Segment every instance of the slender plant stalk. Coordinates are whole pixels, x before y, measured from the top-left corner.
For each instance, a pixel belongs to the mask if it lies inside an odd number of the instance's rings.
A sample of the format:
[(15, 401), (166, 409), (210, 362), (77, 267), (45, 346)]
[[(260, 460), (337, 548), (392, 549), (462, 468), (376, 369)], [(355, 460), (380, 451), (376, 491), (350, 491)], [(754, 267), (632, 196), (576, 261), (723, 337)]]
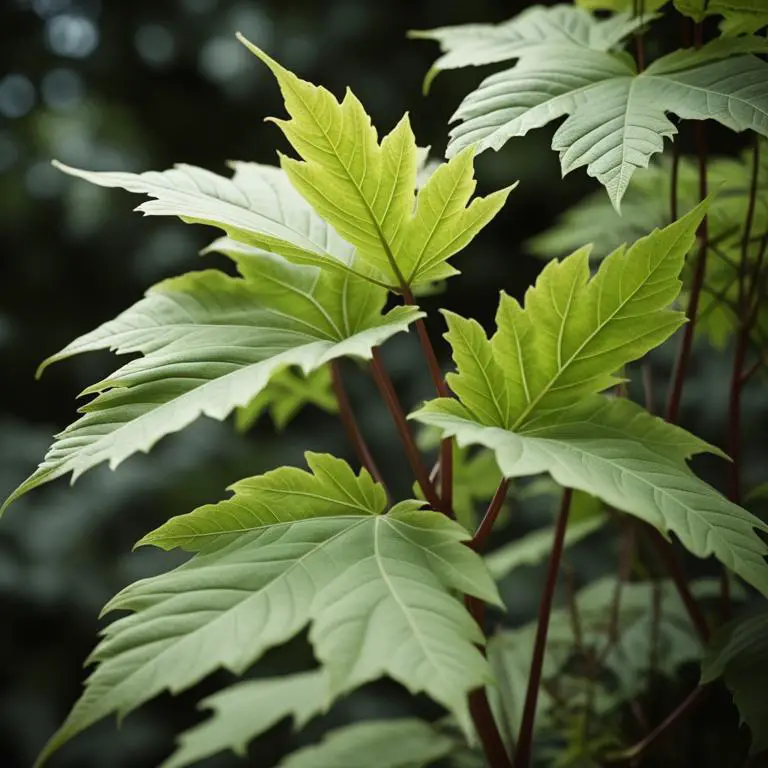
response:
[(647, 752), (658, 740), (664, 734), (701, 703), (709, 688), (705, 686), (698, 686), (686, 698), (666, 719), (634, 746), (608, 757), (612, 761), (629, 762), (635, 766), (639, 758)]
[(693, 624), (702, 641), (706, 644), (710, 636), (710, 630), (705, 617), (699, 605), (690, 590), (687, 578), (679, 561), (671, 545), (654, 529), (648, 527), (644, 528), (648, 533), (651, 540), (675, 585)]
[(372, 373), (393, 419), (410, 465), (416, 479), (426, 499), (435, 510), (441, 510), (441, 503), (429, 478), (428, 472), (422, 460), (391, 380), (383, 364), (378, 347), (373, 347), (372, 352)]
[[(643, 33), (642, 31), (635, 33), (636, 58), (637, 68), (638, 72), (642, 72), (645, 67), (645, 57)], [(633, 15), (642, 19), (644, 11), (644, 0), (633, 0)]]
[[(673, 379), (666, 410), (666, 420), (676, 424), (686, 378), (694, 336), (700, 296), (705, 277), (708, 240), (708, 216), (705, 214), (699, 229), (699, 248), (687, 311), (688, 322), (684, 329), (673, 371)], [(697, 120), (694, 126), (698, 158), (699, 176), (699, 197), (701, 201), (707, 197), (707, 151), (704, 122)], [(696, 24), (694, 30), (695, 45), (698, 50), (702, 44), (702, 24)]]
[[(343, 382), (339, 360), (335, 360), (330, 363), (331, 371), (332, 385), (339, 407), (340, 416), (350, 441), (361, 464), (371, 475), (377, 483), (381, 484), (387, 490), (382, 476), (374, 460), (353, 412), (346, 389)], [(388, 499), (389, 494), (387, 489)]]
[[(471, 716), (485, 755), (491, 768), (512, 768), (511, 760), (499, 731), (488, 700), (485, 688), (481, 687), (469, 693), (468, 702)], [(465, 606), (484, 633), (485, 604), (477, 598), (467, 595), (465, 599)]]
[(483, 550), (490, 535), (494, 524), (502, 508), (508, 492), (509, 486), (509, 479), (503, 478), (500, 482), (490, 503), (472, 539), (468, 545), (477, 551)]
[(556, 524), (554, 540), (544, 588), (540, 603), (536, 635), (524, 707), (513, 768), (529, 768), (532, 754), (533, 729), (550, 619), (555, 589), (557, 583), (572, 495), (572, 489), (564, 489)]
[[(453, 443), (452, 438), (444, 438), (440, 444), (440, 476), (442, 509), (448, 514), (453, 517)], [(415, 323), (418, 338), (426, 359), (433, 382), (439, 397), (451, 397), (451, 393), (447, 386), (439, 365), (435, 351), (423, 321), (420, 317)], [(410, 288), (404, 287), (403, 292), (405, 303), (411, 305), (415, 305), (415, 299)]]
[(670, 184), (670, 224), (678, 219), (678, 187), (680, 156), (680, 149), (679, 142), (672, 143), (672, 162)]

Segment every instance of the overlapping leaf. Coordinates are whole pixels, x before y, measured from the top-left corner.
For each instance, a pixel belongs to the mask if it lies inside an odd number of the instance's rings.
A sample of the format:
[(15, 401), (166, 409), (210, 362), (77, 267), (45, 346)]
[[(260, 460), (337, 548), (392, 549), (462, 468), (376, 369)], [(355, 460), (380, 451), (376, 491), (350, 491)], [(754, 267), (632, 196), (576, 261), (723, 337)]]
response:
[(768, 749), (768, 673), (768, 611), (764, 610), (731, 623), (720, 630), (713, 640), (702, 663), (702, 683), (710, 682), (722, 676), (726, 684), (731, 691), (742, 718), (749, 726), (752, 733), (751, 754)]
[(306, 375), (341, 356), (370, 357), (370, 349), (406, 327), (422, 313), (411, 307), (398, 307), (383, 315), (386, 291), (358, 277), (291, 264), (276, 255), (252, 253), (240, 269), (253, 279), (232, 278), (212, 269), (161, 282), (147, 293), (146, 297), (114, 320), (76, 340), (41, 366), (85, 351), (108, 348), (121, 353), (143, 353), (109, 377), (84, 392), (99, 394), (81, 409), (84, 415), (60, 434), (37, 471), (13, 494), (7, 503), (32, 488), (71, 472), (74, 478), (105, 460), (113, 468), (133, 453), (149, 450), (160, 437), (180, 430), (201, 415), (224, 420), (235, 408), (247, 405), (286, 366), (297, 365)]
[(768, 595), (768, 566), (764, 559), (768, 549), (753, 529), (768, 530), (768, 526), (697, 479), (684, 463), (693, 453), (714, 449), (682, 430), (653, 417), (630, 402), (593, 394), (615, 383), (614, 372), (666, 339), (681, 324), (681, 316), (665, 308), (680, 292), (678, 276), (704, 208), (699, 207), (679, 221), (608, 257), (590, 281), (584, 251), (547, 265), (535, 286), (526, 293), (525, 309), (503, 295), (497, 319), (497, 330), (490, 342), (476, 323), (449, 315), (449, 338), (458, 370), (448, 381), (460, 400), (434, 399), (411, 417), (441, 429), (444, 436), (455, 436), (460, 445), (479, 444), (491, 448), (504, 475), (511, 478), (548, 472), (559, 484), (588, 492), (616, 508), (638, 516), (664, 533), (674, 532), (691, 552), (702, 558), (712, 555)]
[(457, 746), (457, 742), (448, 736), (440, 733), (423, 721), (411, 719), (365, 721), (331, 731), (319, 744), (306, 747), (292, 754), (280, 763), (279, 768), (360, 768), (362, 758), (366, 768), (420, 768), (450, 754)]
[(514, 18), (499, 24), (472, 24), (409, 32), (410, 37), (437, 41), (444, 53), (432, 66), (425, 80), (425, 90), (440, 71), (471, 66), (479, 66), (516, 58), (541, 46), (558, 46), (584, 48), (599, 51), (608, 51), (644, 22), (641, 18), (633, 18), (630, 13), (620, 13), (608, 19), (596, 21), (591, 15), (580, 8), (565, 4), (550, 7), (532, 6)]
[(755, 33), (768, 24), (768, 10), (763, 0), (674, 0), (674, 4), (677, 10), (699, 22), (710, 16), (721, 16), (720, 30), (723, 35), (732, 36)]
[[(512, 137), (519, 136), (559, 118), (568, 116), (553, 136), (552, 148), (559, 152), (563, 175), (582, 166), (604, 186), (617, 211), (635, 169), (646, 167), (652, 156), (662, 150), (665, 137), (671, 139), (677, 130), (666, 114), (673, 113), (684, 119), (714, 119), (734, 131), (752, 130), (768, 136), (768, 65), (749, 52), (768, 52), (768, 43), (761, 37), (718, 39), (698, 50), (678, 51), (657, 60), (639, 74), (630, 57), (585, 45), (582, 39), (570, 44), (545, 37), (544, 43), (515, 49), (514, 57), (519, 59), (516, 66), (488, 77), (462, 102), (452, 119), (461, 123), (452, 129), (447, 154), (449, 158), (474, 145), (477, 152), (500, 148)], [(471, 27), (464, 35), (441, 33), (440, 40), (460, 38), (462, 42), (453, 53), (453, 60), (462, 64), (461, 49), (472, 50), (465, 40), (477, 33)], [(600, 23), (581, 10), (593, 30), (598, 30)]]
[(377, 133), (359, 100), (348, 90), (341, 104), (325, 89), (302, 80), (243, 38), (248, 48), (268, 66), (278, 81), (291, 120), (275, 120), (302, 160), (281, 157), (281, 165), (291, 183), (313, 207), (344, 239), (356, 248), (360, 261), (384, 276), (394, 289), (440, 280), (457, 273), (446, 261), (470, 242), (503, 205), (510, 188), (470, 201), (475, 188), (471, 150), (460, 153), (450, 162), (437, 168), (416, 194), (417, 170), (417, 146), (406, 115), (379, 144)]
[(328, 681), (322, 669), (276, 678), (262, 679), (238, 683), (201, 701), (199, 707), (213, 710), (212, 716), (201, 724), (183, 733), (179, 739), (180, 744), (172, 756), (162, 763), (161, 768), (182, 768), (219, 752), (230, 749), (243, 758), (247, 755), (247, 743), (286, 717), (292, 716), (295, 728), (299, 729), (311, 719), (324, 711), (328, 702)]
[(489, 680), (487, 663), (476, 647), (484, 638), (458, 597), (467, 593), (498, 604), (498, 594), (480, 558), (462, 543), (470, 534), (443, 515), (422, 510), (420, 502), (402, 502), (385, 515), (379, 515), (382, 492), (364, 472), (357, 478), (340, 460), (309, 455), (315, 476), (286, 468), (237, 484), (232, 500), (168, 523), (145, 540), (164, 546), (204, 547), (190, 561), (173, 571), (135, 583), (118, 594), (104, 610), (127, 610), (133, 613), (112, 623), (89, 660), (99, 664), (67, 720), (44, 750), (41, 761), (72, 736), (113, 711), (123, 715), (164, 690), (179, 692), (220, 667), (240, 674), (269, 648), (286, 641), (309, 624), (309, 639), (328, 676), (328, 699), (387, 674), (414, 692), (424, 692), (455, 713), (466, 725), (466, 692)]

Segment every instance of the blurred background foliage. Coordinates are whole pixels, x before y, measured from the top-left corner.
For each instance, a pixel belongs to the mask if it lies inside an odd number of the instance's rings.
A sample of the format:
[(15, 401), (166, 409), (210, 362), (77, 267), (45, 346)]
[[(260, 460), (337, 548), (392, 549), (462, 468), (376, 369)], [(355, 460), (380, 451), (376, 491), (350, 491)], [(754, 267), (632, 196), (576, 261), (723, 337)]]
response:
[[(0, 7), (0, 357), (2, 365), (0, 412), (0, 495), (6, 496), (39, 462), (53, 434), (74, 419), (74, 395), (109, 371), (108, 355), (86, 355), (56, 366), (37, 383), (33, 375), (40, 360), (136, 301), (151, 283), (204, 265), (197, 254), (214, 233), (170, 220), (142, 219), (131, 211), (136, 199), (68, 178), (51, 167), (50, 159), (94, 170), (164, 169), (181, 160), (221, 172), (228, 158), (272, 163), (285, 142), (264, 117), (283, 113), (272, 76), (233, 38), (238, 29), (298, 74), (339, 94), (350, 85), (383, 133), (408, 109), (419, 141), (440, 157), (446, 144), (447, 120), (463, 94), (478, 82), (483, 72), (463, 71), (440, 76), (425, 99), (420, 82), (437, 52), (430, 44), (406, 40), (406, 30), (477, 21), (502, 21), (526, 7), (520, 0), (475, 0), (471, 3), (427, 0), (1, 0)], [(302, 465), (304, 450), (324, 450), (353, 459), (334, 416), (309, 407), (280, 432), (266, 414), (246, 433), (206, 419), (160, 444), (151, 455), (132, 458), (115, 473), (100, 467), (70, 487), (62, 481), (17, 501), (0, 525), (0, 762), (4, 768), (27, 767), (80, 692), (83, 661), (95, 643), (100, 607), (127, 582), (172, 566), (174, 556), (149, 549), (130, 552), (137, 538), (169, 517), (222, 497), (229, 482), (284, 464)], [(447, 366), (438, 307), (442, 305), (491, 325), (499, 288), (520, 297), (541, 266), (524, 244), (596, 187), (582, 172), (560, 180), (557, 156), (548, 149), (552, 130), (542, 130), (477, 159), (480, 193), (520, 179), (504, 211), (455, 263), (467, 274), (450, 282), (445, 295), (423, 299), (432, 314), (429, 324)], [(165, 696), (128, 717), (118, 733), (110, 720), (77, 737), (51, 764), (63, 768), (141, 768), (155, 765), (169, 752), (174, 733), (201, 718), (193, 704), (227, 680), (223, 673), (180, 698)], [(271, 766), (288, 748), (316, 739), (330, 723), (409, 712), (436, 716), (433, 706), (410, 698), (395, 684), (378, 683), (354, 695), (297, 738), (285, 722), (252, 744), (250, 765)], [(685, 395), (684, 421), (704, 438), (722, 446), (730, 357), (700, 344)], [(350, 393), (379, 464), (400, 497), (411, 494), (410, 479), (386, 413), (368, 379), (349, 364)], [(411, 406), (432, 394), (426, 370), (412, 335), (395, 337), (384, 352), (404, 402)], [(764, 479), (767, 404), (754, 386), (744, 394), (747, 488)], [(578, 584), (615, 570), (617, 526), (571, 550), (571, 562)], [(522, 568), (501, 584), (513, 624), (522, 624), (535, 614), (542, 566)], [(712, 756), (713, 722), (735, 731), (737, 716), (724, 696), (700, 710), (688, 730), (707, 728), (694, 764), (726, 766), (725, 755)], [(512, 496), (510, 521), (496, 539), (500, 543), (550, 519), (552, 498)], [(311, 664), (311, 651), (302, 637), (258, 663), (254, 675), (275, 674)], [(658, 402), (671, 365), (671, 349), (653, 356)], [(713, 148), (734, 154), (744, 139), (713, 131)], [(722, 486), (723, 467), (717, 459), (698, 466), (715, 485)], [(225, 754), (207, 764), (221, 766), (244, 764)], [(631, 393), (640, 400), (639, 376), (632, 371)], [(226, 261), (207, 256), (208, 264), (227, 269)], [(677, 683), (667, 682), (665, 695), (675, 695)], [(666, 708), (657, 702), (653, 717), (662, 717)], [(682, 149), (689, 149), (690, 136), (683, 130)]]

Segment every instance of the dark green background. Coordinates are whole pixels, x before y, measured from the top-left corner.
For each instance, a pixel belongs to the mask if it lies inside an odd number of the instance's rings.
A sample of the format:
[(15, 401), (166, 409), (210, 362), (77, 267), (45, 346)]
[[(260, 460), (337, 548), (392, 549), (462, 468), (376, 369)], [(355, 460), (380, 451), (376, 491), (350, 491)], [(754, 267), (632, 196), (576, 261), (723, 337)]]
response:
[[(408, 109), (420, 144), (431, 144), (438, 158), (445, 147), (447, 117), (482, 73), (470, 71), (441, 75), (425, 100), (420, 81), (438, 51), (432, 43), (405, 40), (407, 29), (508, 18), (525, 6), (519, 2), (411, 0), (166, 0), (0, 0), (0, 495), (4, 496), (40, 462), (53, 434), (74, 419), (76, 393), (113, 369), (110, 355), (87, 355), (55, 366), (37, 383), (33, 372), (41, 359), (128, 306), (154, 281), (206, 265), (196, 254), (216, 233), (168, 219), (143, 218), (131, 212), (140, 199), (67, 178), (48, 165), (51, 158), (94, 170), (160, 170), (182, 160), (222, 172), (227, 158), (275, 162), (277, 149), (287, 149), (280, 132), (262, 118), (282, 114), (278, 90), (267, 70), (233, 39), (237, 29), (302, 76), (341, 94), (349, 84), (384, 134)], [(303, 450), (325, 450), (353, 458), (334, 419), (309, 409), (278, 440), (266, 418), (247, 436), (236, 436), (230, 425), (203, 419), (180, 435), (163, 439), (150, 457), (134, 456), (113, 473), (101, 466), (70, 487), (62, 480), (20, 499), (0, 523), (0, 767), (27, 767), (78, 695), (84, 674), (81, 665), (96, 640), (99, 609), (114, 592), (132, 580), (171, 566), (178, 558), (149, 549), (129, 551), (137, 538), (169, 517), (222, 497), (229, 482), (285, 463), (301, 464)], [(448, 364), (437, 307), (443, 304), (490, 326), (499, 288), (520, 297), (541, 265), (526, 255), (523, 242), (594, 185), (581, 171), (561, 182), (556, 154), (548, 150), (551, 131), (546, 129), (478, 159), (480, 192), (521, 180), (503, 212), (455, 263), (466, 275), (451, 282), (445, 297), (425, 300), (441, 357)], [(195, 721), (194, 701), (228, 680), (222, 673), (177, 700), (166, 695), (128, 717), (119, 733), (110, 719), (89, 730), (56, 756), (51, 765), (75, 768), (142, 768), (154, 765), (169, 751), (174, 733)], [(410, 479), (387, 416), (370, 384), (351, 366), (350, 389), (375, 455), (400, 495), (409, 493)], [(703, 436), (721, 443), (727, 359), (709, 352), (696, 358), (697, 380), (686, 391), (685, 416)], [(328, 722), (413, 711), (436, 714), (430, 704), (410, 701), (396, 685), (382, 683), (354, 696), (308, 734), (313, 739)], [(432, 393), (413, 335), (397, 337), (384, 351), (403, 399), (410, 407)], [(527, 568), (507, 591), (515, 620), (532, 615), (538, 596), (539, 570)], [(284, 671), (312, 662), (304, 639), (260, 662), (257, 674)], [(296, 739), (282, 726), (257, 742), (250, 765), (267, 767)], [(580, 558), (582, 577), (613, 566), (610, 545)], [(746, 400), (750, 434), (757, 439), (766, 422), (757, 393)], [(748, 470), (756, 482), (765, 455), (754, 451)], [(655, 356), (659, 377), (669, 369), (669, 354)], [(209, 765), (235, 765), (229, 754)], [(520, 511), (518, 527), (531, 524)], [(208, 256), (207, 265), (228, 265)]]

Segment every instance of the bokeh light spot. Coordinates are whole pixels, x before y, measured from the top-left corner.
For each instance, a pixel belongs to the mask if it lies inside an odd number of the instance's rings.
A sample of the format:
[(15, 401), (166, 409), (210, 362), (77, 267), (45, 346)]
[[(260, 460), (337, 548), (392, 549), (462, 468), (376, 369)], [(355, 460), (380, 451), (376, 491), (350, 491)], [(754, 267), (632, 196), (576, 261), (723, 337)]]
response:
[(9, 118), (20, 118), (27, 114), (35, 104), (35, 90), (33, 84), (26, 76), (16, 73), (10, 73), (0, 81), (0, 114)]
[(147, 63), (153, 66), (162, 66), (167, 64), (174, 58), (176, 51), (176, 42), (170, 31), (164, 26), (157, 24), (143, 24), (137, 31), (134, 38), (134, 43), (139, 56)]
[(87, 17), (71, 14), (61, 14), (50, 19), (46, 24), (46, 34), (48, 46), (56, 54), (73, 58), (84, 58), (90, 55), (98, 45), (99, 35), (96, 25)]
[(43, 99), (48, 107), (58, 110), (67, 110), (76, 106), (83, 98), (84, 88), (81, 78), (76, 72), (67, 68), (57, 68), (47, 73), (42, 80), (41, 89)]

